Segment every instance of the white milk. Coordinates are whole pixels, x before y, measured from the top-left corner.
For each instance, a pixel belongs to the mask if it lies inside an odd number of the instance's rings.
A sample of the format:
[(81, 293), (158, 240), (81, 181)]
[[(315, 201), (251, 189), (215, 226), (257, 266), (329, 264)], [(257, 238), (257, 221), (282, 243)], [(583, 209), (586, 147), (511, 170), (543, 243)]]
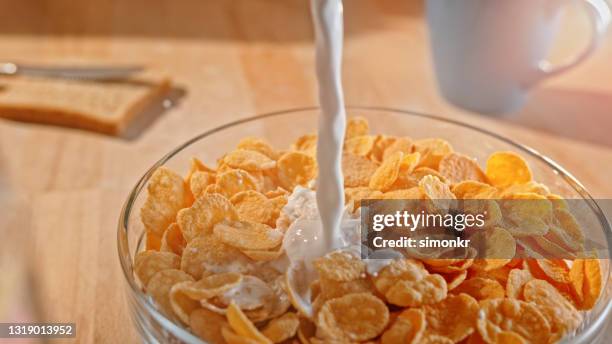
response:
[[(308, 316), (312, 316), (312, 306), (310, 302), (310, 283), (318, 277), (311, 264), (312, 260), (335, 250), (340, 249), (359, 255), (359, 214), (349, 214), (344, 207), (344, 194), (341, 161), (346, 123), (346, 118), (341, 81), (341, 67), (343, 36), (342, 0), (311, 0), (311, 11), (315, 28), (316, 46), (316, 67), (321, 111), (318, 130), (317, 159), (319, 171), (316, 187), (316, 197), (313, 191), (299, 187), (294, 190), (283, 210), (283, 215), (291, 224), (287, 229), (283, 243), (290, 265), (287, 271), (287, 280), (288, 292), (295, 301), (299, 303), (299, 309)], [(382, 259), (366, 260), (367, 272), (375, 274), (396, 256), (386, 256)]]
[(323, 228), (322, 246), (328, 251), (335, 248), (339, 248), (339, 233), (344, 204), (343, 177), (341, 167), (341, 160), (346, 121), (341, 80), (341, 68), (343, 37), (343, 8), (341, 0), (311, 0), (311, 11), (315, 28), (316, 46), (316, 68), (319, 91), (319, 99), (321, 110), (318, 132), (317, 157), (319, 172), (317, 183), (317, 203)]

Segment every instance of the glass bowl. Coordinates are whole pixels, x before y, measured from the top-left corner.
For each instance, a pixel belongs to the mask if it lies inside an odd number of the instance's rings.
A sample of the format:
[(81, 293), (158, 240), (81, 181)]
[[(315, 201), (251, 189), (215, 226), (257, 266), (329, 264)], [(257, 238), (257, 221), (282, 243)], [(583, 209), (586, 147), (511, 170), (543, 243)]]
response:
[[(143, 292), (133, 273), (133, 258), (141, 248), (144, 229), (138, 213), (146, 198), (146, 186), (154, 170), (160, 166), (166, 166), (184, 175), (188, 172), (190, 158), (196, 156), (209, 165), (216, 164), (216, 159), (234, 148), (240, 139), (247, 136), (254, 136), (266, 139), (276, 148), (288, 147), (298, 137), (306, 133), (316, 132), (319, 108), (302, 108), (260, 115), (236, 121), (205, 132), (172, 150), (152, 166), (142, 177), (131, 191), (122, 210), (118, 227), (118, 252), (126, 283), (127, 298), (131, 315), (144, 341), (149, 343), (168, 342), (203, 343), (200, 339), (178, 324), (170, 320), (157, 310), (151, 301)], [(532, 149), (480, 128), (456, 121), (435, 116), (393, 109), (352, 107), (347, 109), (348, 116), (363, 116), (369, 120), (372, 133), (379, 133), (417, 138), (440, 137), (450, 142), (457, 151), (475, 158), (482, 163), (493, 151), (508, 150), (519, 152), (530, 165), (535, 179), (548, 185), (551, 191), (570, 199), (581, 199), (589, 208), (588, 212), (581, 212), (589, 225), (585, 230), (585, 236), (604, 245), (602, 264), (603, 291), (597, 306), (586, 315), (584, 324), (568, 342), (575, 343), (590, 343), (601, 342), (605, 334), (606, 321), (611, 309), (612, 286), (609, 282), (610, 272), (609, 259), (612, 246), (610, 242), (611, 232), (610, 225), (597, 204), (581, 184), (574, 177), (555, 162)]]

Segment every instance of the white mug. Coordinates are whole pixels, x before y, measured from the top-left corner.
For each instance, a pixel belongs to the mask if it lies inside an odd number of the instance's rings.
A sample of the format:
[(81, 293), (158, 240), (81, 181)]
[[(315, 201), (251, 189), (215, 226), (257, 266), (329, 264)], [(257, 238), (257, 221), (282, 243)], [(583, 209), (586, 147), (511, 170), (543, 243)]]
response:
[(543, 79), (562, 73), (584, 61), (597, 47), (610, 21), (610, 10), (605, 0), (578, 0), (587, 12), (592, 23), (593, 30), (590, 42), (586, 48), (568, 63), (554, 67), (545, 60), (557, 31), (562, 10), (571, 0), (427, 0), (426, 9), (433, 59), (438, 86), (443, 96), (452, 104), (471, 111), (494, 114), (515, 111), (525, 103), (529, 89)]

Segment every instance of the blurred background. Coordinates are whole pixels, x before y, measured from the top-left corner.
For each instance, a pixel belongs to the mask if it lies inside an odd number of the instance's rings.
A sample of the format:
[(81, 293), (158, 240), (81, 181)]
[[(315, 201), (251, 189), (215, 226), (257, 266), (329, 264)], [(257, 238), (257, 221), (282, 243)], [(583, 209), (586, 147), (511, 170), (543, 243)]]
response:
[[(32, 320), (77, 322), (81, 342), (125, 342), (135, 339), (135, 332), (129, 324), (122, 294), (123, 283), (115, 248), (116, 224), (120, 208), (131, 187), (150, 165), (169, 150), (197, 134), (229, 121), (260, 113), (317, 104), (312, 27), (308, 1), (304, 0), (20, 0), (0, 0), (0, 61), (45, 66), (141, 66), (144, 70), (135, 82), (99, 83), (87, 81), (28, 81), (23, 85), (19, 76), (0, 77), (0, 113), (18, 100), (30, 117), (22, 112), (0, 122), (0, 322)], [(597, 198), (612, 197), (612, 187), (608, 176), (612, 168), (612, 36), (607, 33), (598, 51), (580, 66), (533, 89), (525, 106), (516, 112), (500, 116), (472, 113), (449, 105), (437, 90), (424, 14), (425, 6), (422, 0), (346, 0), (345, 5), (345, 37), (343, 75), (345, 98), (348, 105), (382, 106), (442, 115), (486, 128), (532, 146), (555, 159), (578, 177)], [(102, 122), (92, 120), (89, 130), (33, 123), (49, 121), (48, 103), (63, 97), (64, 112), (99, 116), (107, 108), (122, 116), (131, 111), (136, 119), (117, 132), (103, 129)], [(552, 62), (561, 62), (582, 48), (591, 33), (586, 15), (574, 5), (568, 6), (551, 53)], [(81, 117), (61, 116), (56, 123), (79, 127), (85, 121)]]

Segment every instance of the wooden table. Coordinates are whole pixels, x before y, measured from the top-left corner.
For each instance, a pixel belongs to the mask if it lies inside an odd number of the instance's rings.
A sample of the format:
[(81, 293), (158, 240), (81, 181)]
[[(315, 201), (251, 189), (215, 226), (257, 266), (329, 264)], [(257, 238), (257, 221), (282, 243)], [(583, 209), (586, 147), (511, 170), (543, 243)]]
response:
[[(0, 21), (3, 60), (36, 61), (68, 58), (140, 63), (169, 72), (176, 84), (187, 92), (180, 102), (134, 139), (127, 140), (53, 127), (0, 121), (0, 222), (5, 255), (4, 269), (21, 262), (29, 267), (42, 321), (76, 321), (81, 342), (132, 342), (138, 337), (129, 319), (123, 296), (124, 284), (116, 253), (116, 223), (123, 200), (143, 171), (168, 150), (196, 134), (228, 121), (262, 112), (317, 104), (311, 29), (306, 1), (183, 1), (179, 7), (172, 0), (144, 1), (79, 1), (50, 1), (12, 2)], [(598, 54), (580, 67), (541, 86), (523, 111), (513, 119), (498, 119), (466, 113), (446, 104), (436, 92), (420, 2), (349, 0), (345, 6), (347, 35), (344, 57), (344, 81), (347, 104), (386, 106), (439, 114), (485, 127), (531, 146), (559, 161), (577, 176), (596, 197), (612, 197), (612, 150), (610, 140), (612, 101), (612, 37), (608, 36)], [(559, 54), (571, 51), (580, 40), (580, 32), (563, 40)], [(602, 144), (586, 143), (603, 130)], [(579, 15), (569, 19), (582, 26)]]

